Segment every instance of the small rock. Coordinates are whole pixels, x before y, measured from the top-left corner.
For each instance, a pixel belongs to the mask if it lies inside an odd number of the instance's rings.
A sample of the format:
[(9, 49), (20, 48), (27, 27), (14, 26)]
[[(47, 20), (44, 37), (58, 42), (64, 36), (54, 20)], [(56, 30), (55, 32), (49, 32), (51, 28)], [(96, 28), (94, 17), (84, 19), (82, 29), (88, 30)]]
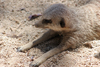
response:
[(25, 8), (21, 8), (20, 10), (23, 11), (21, 10), (25, 10)]
[(14, 10), (11, 11), (14, 12)]
[(94, 54), (94, 57), (100, 59), (100, 52), (96, 54)]
[(34, 61), (34, 58), (33, 60), (34, 56), (32, 56), (30, 61)]
[(5, 43), (1, 41), (0, 44), (1, 45), (3, 45)]
[(83, 44), (85, 45), (84, 46), (89, 48), (93, 48), (92, 44), (88, 42), (87, 42)]
[(16, 20), (15, 23), (19, 24), (18, 20), (17, 22)]

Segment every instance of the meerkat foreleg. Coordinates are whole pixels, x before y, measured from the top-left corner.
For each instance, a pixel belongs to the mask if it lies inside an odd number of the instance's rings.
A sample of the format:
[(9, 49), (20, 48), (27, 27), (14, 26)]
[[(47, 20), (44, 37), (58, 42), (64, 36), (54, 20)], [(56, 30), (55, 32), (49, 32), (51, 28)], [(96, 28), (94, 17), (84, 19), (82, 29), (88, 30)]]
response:
[(65, 40), (61, 40), (63, 41), (60, 43), (61, 44), (56, 47), (52, 49), (38, 58), (33, 61), (30, 65), (29, 67), (37, 67), (44, 62), (49, 58), (54, 55), (59, 53), (69, 48), (71, 46), (69, 44), (65, 46), (63, 46), (67, 43), (66, 42)]
[(17, 48), (18, 53), (19, 52), (22, 52), (31, 48), (36, 45), (49, 39), (55, 36), (56, 36), (56, 32), (55, 32), (51, 30), (50, 30), (45, 33), (38, 39), (34, 41), (30, 42), (27, 44)]

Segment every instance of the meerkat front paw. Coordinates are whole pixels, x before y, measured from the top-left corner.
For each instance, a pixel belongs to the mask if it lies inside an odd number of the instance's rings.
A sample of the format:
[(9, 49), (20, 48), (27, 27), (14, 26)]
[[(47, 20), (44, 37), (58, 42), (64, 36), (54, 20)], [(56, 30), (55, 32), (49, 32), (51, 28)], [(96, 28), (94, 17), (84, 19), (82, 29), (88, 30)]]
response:
[(17, 52), (23, 52), (23, 49), (20, 47), (18, 47), (17, 50)]
[(40, 63), (39, 65), (39, 62), (34, 61), (30, 63), (29, 67), (39, 67)]
[(27, 43), (27, 44), (17, 48), (17, 52), (23, 52), (31, 48), (33, 47), (31, 46), (35, 45), (31, 42)]

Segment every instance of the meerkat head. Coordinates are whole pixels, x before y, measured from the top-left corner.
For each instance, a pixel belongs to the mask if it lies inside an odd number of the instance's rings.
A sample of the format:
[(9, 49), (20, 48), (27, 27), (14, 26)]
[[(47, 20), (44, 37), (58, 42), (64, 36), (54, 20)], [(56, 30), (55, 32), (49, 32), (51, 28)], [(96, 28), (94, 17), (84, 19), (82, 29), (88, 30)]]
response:
[[(38, 20), (40, 21), (36, 23), (35, 26), (39, 28), (47, 28), (51, 29), (55, 31), (59, 31), (66, 30), (66, 28), (69, 28), (69, 25), (67, 23), (68, 18), (65, 16), (68, 16), (67, 9), (63, 4), (55, 4), (51, 6), (43, 12), (43, 13), (40, 20)], [(67, 19), (66, 20), (66, 18), (67, 18)]]

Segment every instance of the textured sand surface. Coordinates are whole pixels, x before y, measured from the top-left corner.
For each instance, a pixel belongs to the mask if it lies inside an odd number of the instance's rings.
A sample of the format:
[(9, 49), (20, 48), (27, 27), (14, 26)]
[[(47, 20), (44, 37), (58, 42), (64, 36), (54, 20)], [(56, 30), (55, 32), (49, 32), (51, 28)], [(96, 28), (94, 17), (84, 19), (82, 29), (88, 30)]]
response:
[[(24, 45), (29, 42), (36, 39), (43, 34), (46, 30), (35, 28), (34, 24), (38, 19), (30, 21), (27, 20), (28, 16), (29, 16), (33, 14), (39, 14), (48, 6), (55, 3), (63, 3), (68, 6), (73, 7), (78, 7), (83, 5), (89, 2), (91, 0), (1, 0), (0, 3), (0, 67), (28, 67), (31, 61), (31, 57), (33, 56), (35, 60), (37, 58), (49, 50), (57, 46), (52, 44), (56, 44), (51, 40), (47, 42), (40, 44), (27, 51), (24, 53), (20, 52), (16, 52), (16, 48), (20, 46)], [(100, 41), (92, 41), (94, 42), (90, 42), (90, 44), (94, 45), (93, 48), (87, 48), (83, 46), (76, 49), (72, 49), (64, 51), (52, 57), (45, 62), (39, 67), (99, 67), (100, 65), (100, 59), (95, 58), (94, 55), (99, 53), (100, 51)], [(56, 40), (58, 44), (59, 42), (59, 38), (55, 38), (54, 40)]]

